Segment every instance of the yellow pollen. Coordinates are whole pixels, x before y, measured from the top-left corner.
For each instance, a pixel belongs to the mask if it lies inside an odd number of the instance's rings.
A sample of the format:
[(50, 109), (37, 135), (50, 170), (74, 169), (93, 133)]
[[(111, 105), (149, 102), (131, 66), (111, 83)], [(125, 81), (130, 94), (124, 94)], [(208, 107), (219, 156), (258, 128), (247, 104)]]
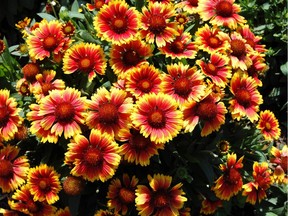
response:
[(272, 129), (271, 128), (271, 124), (268, 122), (265, 123), (265, 128), (268, 130)]
[(151, 118), (152, 122), (157, 123), (161, 123), (163, 119), (163, 115), (159, 112), (154, 112), (151, 114)]
[(124, 25), (124, 21), (121, 19), (116, 19), (114, 22), (114, 26), (117, 28), (122, 28)]
[(45, 38), (43, 42), (45, 48), (50, 48), (54, 46), (55, 46), (56, 41), (55, 37), (51, 36), (50, 36), (46, 38)]
[(41, 180), (39, 183), (39, 187), (44, 190), (44, 188), (45, 190), (47, 186), (47, 182), (45, 180)]
[(143, 81), (142, 84), (142, 88), (146, 89), (150, 87), (150, 83), (147, 81)]
[(80, 64), (82, 68), (86, 68), (90, 67), (91, 63), (91, 61), (87, 58), (85, 58), (81, 60)]

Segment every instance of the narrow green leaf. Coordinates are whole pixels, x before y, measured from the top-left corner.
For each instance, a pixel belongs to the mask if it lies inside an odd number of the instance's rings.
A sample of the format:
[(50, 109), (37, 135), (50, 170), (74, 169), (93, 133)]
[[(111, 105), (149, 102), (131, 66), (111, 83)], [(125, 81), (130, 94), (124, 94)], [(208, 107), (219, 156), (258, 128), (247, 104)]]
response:
[(44, 19), (46, 19), (48, 21), (56, 20), (57, 19), (53, 16), (49, 14), (45, 13), (37, 13), (37, 15)]
[(288, 75), (288, 60), (286, 63), (280, 66), (280, 69), (282, 73), (286, 76)]
[(71, 11), (74, 12), (78, 12), (79, 8), (79, 4), (77, 0), (74, 0), (74, 1), (71, 7)]

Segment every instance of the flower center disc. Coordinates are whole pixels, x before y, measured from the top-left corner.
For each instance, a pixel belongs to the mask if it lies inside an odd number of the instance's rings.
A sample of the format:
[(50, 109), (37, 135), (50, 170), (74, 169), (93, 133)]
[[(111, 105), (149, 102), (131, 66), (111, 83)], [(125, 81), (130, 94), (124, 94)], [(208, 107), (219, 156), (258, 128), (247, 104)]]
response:
[(223, 17), (231, 17), (233, 11), (233, 7), (231, 3), (227, 1), (223, 1), (225, 0), (221, 1), (216, 5), (216, 14)]
[(50, 83), (43, 83), (42, 88), (42, 92), (44, 95), (48, 95), (48, 92), (53, 89), (53, 85)]
[(213, 64), (209, 63), (208, 63), (205, 68), (208, 73), (208, 74), (215, 75), (217, 74), (217, 69)]
[(59, 104), (58, 104), (55, 110), (55, 115), (57, 120), (61, 123), (68, 123), (72, 121), (75, 115), (74, 108), (72, 104), (68, 102), (63, 102)]
[(154, 14), (155, 15), (152, 15), (149, 21), (149, 27), (150, 31), (154, 33), (155, 34), (159, 34), (163, 32), (166, 27), (166, 22), (164, 17), (163, 16)]
[(50, 184), (48, 180), (49, 179), (41, 179), (39, 183), (40, 190), (41, 189), (44, 191), (49, 191), (50, 189)]
[(172, 43), (170, 47), (171, 51), (172, 51), (177, 54), (178, 53), (183, 53), (183, 52), (185, 48), (184, 44), (180, 41), (176, 41)]
[(91, 165), (94, 166), (98, 165), (102, 160), (102, 156), (101, 151), (95, 148), (91, 148), (89, 149), (88, 149), (84, 155), (84, 158), (85, 162), (86, 162)]
[(227, 172), (225, 180), (229, 183), (233, 185), (236, 185), (239, 181), (241, 179), (241, 175), (237, 169), (233, 168), (232, 168)]
[(33, 63), (29, 63), (25, 65), (22, 69), (23, 74), (27, 81), (32, 82), (34, 82), (36, 80), (35, 77), (40, 71), (38, 65), (37, 65)]
[(113, 30), (114, 31), (119, 34), (120, 34), (126, 31), (127, 27), (127, 23), (125, 19), (123, 18), (116, 18), (114, 19), (113, 19), (111, 23), (111, 27)]
[(0, 177), (10, 177), (13, 173), (13, 166), (11, 162), (7, 160), (3, 159), (1, 160), (0, 161), (0, 168), (1, 172), (0, 173)]
[(79, 66), (80, 70), (81, 70), (89, 72), (89, 70), (91, 67), (91, 60), (87, 58), (83, 58), (83, 60), (82, 58), (79, 64)]
[(141, 150), (146, 148), (147, 144), (148, 146), (150, 142), (150, 139), (146, 138), (137, 131), (135, 131), (131, 134), (133, 134), (131, 141), (130, 139), (130, 144), (137, 150)]
[(154, 204), (156, 208), (162, 208), (169, 204), (169, 200), (167, 196), (167, 195), (162, 192), (159, 192), (155, 194), (154, 200)]
[(199, 6), (198, 5), (198, 0), (188, 0), (188, 1), (190, 4), (191, 5), (195, 7)]
[(239, 89), (236, 93), (235, 95), (236, 99), (240, 105), (244, 106), (245, 107), (249, 106), (251, 102), (251, 96), (249, 92), (245, 89)]
[(235, 57), (240, 57), (245, 54), (246, 49), (245, 44), (244, 42), (238, 39), (234, 39), (236, 40), (232, 40), (230, 44), (231, 45), (232, 55), (237, 56)]
[(148, 117), (148, 122), (152, 127), (157, 128), (161, 128), (165, 125), (166, 121), (166, 119), (162, 111), (158, 110), (154, 110), (156, 111), (152, 111)]
[(178, 78), (180, 79), (175, 80), (174, 85), (174, 89), (175, 93), (183, 97), (187, 97), (191, 91), (190, 84), (189, 80), (187, 78), (183, 77), (182, 78)]
[(39, 210), (39, 204), (34, 202), (33, 200), (28, 200), (26, 203), (27, 208), (30, 213), (37, 213)]
[(140, 58), (137, 52), (133, 50), (129, 50), (123, 53), (123, 57), (122, 61), (123, 61), (125, 65), (130, 66), (135, 66), (140, 62)]
[(145, 80), (141, 80), (138, 85), (138, 88), (143, 92), (147, 93), (151, 90), (152, 86), (150, 82), (148, 81), (150, 80), (143, 79)]
[(9, 112), (6, 106), (2, 106), (4, 107), (0, 107), (0, 128), (6, 126), (9, 120)]
[(196, 112), (198, 116), (202, 119), (207, 121), (211, 120), (216, 117), (217, 113), (217, 105), (213, 102), (207, 101), (203, 101), (205, 102), (200, 102), (197, 106)]
[(222, 43), (221, 42), (218, 37), (214, 36), (212, 36), (208, 38), (208, 45), (213, 48), (215, 48), (220, 47), (218, 46)]
[(55, 37), (53, 36), (50, 36), (46, 37), (43, 41), (43, 46), (45, 50), (52, 51), (57, 47), (57, 41)]
[(104, 104), (99, 107), (99, 113), (98, 111), (99, 118), (101, 123), (106, 124), (112, 124), (117, 122), (118, 118), (118, 112), (116, 106), (112, 104), (108, 103)]
[(126, 188), (121, 188), (119, 192), (119, 196), (122, 202), (127, 203), (125, 204), (133, 203), (135, 199), (135, 193), (132, 191)]
[(265, 125), (265, 129), (267, 130), (271, 130), (271, 124), (268, 122), (266, 122)]

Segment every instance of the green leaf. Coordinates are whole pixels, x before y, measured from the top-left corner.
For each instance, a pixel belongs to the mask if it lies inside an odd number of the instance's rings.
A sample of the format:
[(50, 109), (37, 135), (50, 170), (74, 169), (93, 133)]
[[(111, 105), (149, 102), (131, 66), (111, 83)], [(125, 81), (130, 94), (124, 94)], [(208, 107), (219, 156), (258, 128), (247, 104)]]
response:
[(280, 69), (282, 73), (286, 76), (288, 75), (288, 60), (286, 63), (280, 66)]
[(79, 8), (79, 4), (77, 0), (74, 0), (74, 1), (71, 7), (71, 11), (74, 12), (78, 12)]
[(70, 11), (69, 13), (69, 17), (72, 18), (84, 19), (85, 17), (85, 16), (77, 11), (78, 12)]
[(37, 13), (37, 15), (41, 17), (42, 19), (46, 19), (49, 23), (49, 21), (55, 20), (57, 19), (53, 16), (49, 14), (45, 13)]

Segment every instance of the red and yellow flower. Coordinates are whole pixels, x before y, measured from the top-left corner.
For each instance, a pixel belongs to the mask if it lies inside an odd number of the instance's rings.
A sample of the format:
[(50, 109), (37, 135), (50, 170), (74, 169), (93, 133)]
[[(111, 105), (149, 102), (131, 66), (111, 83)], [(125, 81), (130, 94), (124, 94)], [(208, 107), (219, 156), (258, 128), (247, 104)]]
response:
[(212, 188), (218, 198), (222, 200), (230, 200), (231, 197), (235, 195), (240, 191), (241, 191), (243, 184), (242, 177), (240, 171), (240, 170), (243, 166), (242, 162), (244, 157), (243, 155), (237, 162), (237, 156), (235, 153), (229, 154), (228, 152), (227, 159), (227, 163), (225, 164), (221, 164), (220, 166), (220, 170), (224, 173), (215, 181), (215, 185)]
[(141, 37), (145, 39), (149, 43), (151, 44), (155, 42), (157, 47), (161, 47), (165, 46), (167, 42), (172, 42), (176, 36), (180, 35), (179, 34), (176, 27), (178, 23), (169, 21), (175, 14), (175, 9), (173, 4), (165, 4), (157, 2), (153, 3), (152, 2), (148, 4), (148, 9), (146, 6), (142, 8), (141, 24), (142, 28), (140, 31)]
[(228, 79), (231, 78), (232, 74), (231, 68), (229, 65), (229, 60), (226, 56), (216, 53), (212, 53), (210, 57), (210, 61), (206, 62), (202, 60), (197, 60), (196, 63), (200, 66), (201, 70), (206, 76), (210, 78), (214, 84), (221, 87), (225, 87), (228, 83)]
[(126, 91), (130, 92), (130, 94), (137, 98), (141, 97), (145, 94), (152, 93), (152, 92), (156, 94), (160, 92), (160, 88), (161, 80), (160, 71), (153, 66), (154, 65), (143, 64), (139, 66), (139, 67), (131, 69), (129, 73), (126, 78), (125, 87), (126, 87)]
[(120, 78), (125, 78), (126, 74), (129, 69), (138, 67), (140, 64), (144, 63), (148, 63), (146, 59), (152, 55), (152, 50), (151, 45), (147, 44), (144, 41), (137, 39), (134, 40), (124, 44), (118, 45), (112, 45), (110, 53), (110, 57), (109, 62), (115, 74)]
[(195, 34), (196, 35), (195, 44), (196, 44), (198, 49), (203, 50), (209, 53), (218, 52), (223, 53), (229, 46), (227, 39), (228, 35), (215, 26), (211, 27), (206, 24), (202, 27), (198, 28), (198, 29)]
[(55, 212), (55, 216), (71, 216), (71, 214), (69, 208), (70, 207), (66, 207), (63, 209), (58, 209), (56, 213)]
[(273, 176), (273, 181), (278, 184), (283, 184), (281, 183), (288, 184), (288, 175), (287, 177), (288, 169), (288, 149), (287, 145), (284, 145), (280, 151), (280, 149), (273, 146), (272, 147), (270, 151), (271, 156), (270, 157), (270, 161), (273, 165), (273, 171), (274, 169)]
[(106, 65), (106, 61), (104, 52), (102, 48), (98, 45), (90, 43), (80, 43), (74, 45), (65, 52), (63, 62), (63, 70), (65, 74), (71, 74), (76, 72), (80, 72), (86, 74), (88, 74), (88, 81), (90, 82), (96, 77), (96, 73), (101, 75), (105, 74)]
[(86, 6), (87, 7), (89, 11), (97, 10), (98, 11), (100, 10), (102, 6), (108, 2), (107, 0), (94, 0), (93, 3), (94, 4), (87, 3)]
[(185, 194), (181, 188), (183, 183), (178, 183), (172, 187), (171, 185), (172, 181), (172, 177), (161, 174), (154, 174), (153, 177), (148, 174), (149, 187), (142, 185), (138, 185), (136, 191), (136, 197), (135, 201), (136, 203), (136, 207), (139, 212), (138, 214), (144, 216), (157, 215), (155, 216), (164, 215), (179, 215), (179, 211), (187, 200), (188, 199), (184, 196)]
[(255, 205), (258, 200), (259, 204), (263, 199), (267, 197), (266, 191), (270, 186), (272, 182), (272, 178), (270, 176), (270, 172), (271, 172), (268, 167), (268, 163), (263, 161), (260, 165), (258, 162), (254, 162), (253, 167), (253, 175), (254, 181), (243, 185), (243, 191), (242, 195), (247, 197), (245, 202), (249, 202), (253, 205)]
[(39, 111), (35, 110), (28, 113), (27, 116), (30, 121), (32, 120), (32, 126), (30, 130), (33, 134), (40, 135), (39, 130), (51, 131), (47, 133), (53, 134), (60, 137), (63, 133), (65, 138), (66, 139), (70, 138), (77, 134), (81, 133), (81, 127), (84, 123), (86, 115), (86, 97), (81, 97), (81, 93), (78, 90), (68, 87), (66, 89), (62, 90), (55, 89), (50, 91), (49, 94), (40, 101), (39, 102)]
[(26, 184), (19, 189), (12, 195), (12, 199), (8, 201), (8, 203), (11, 209), (16, 210), (25, 214), (26, 215), (41, 216), (45, 215), (50, 216), (54, 216), (55, 214), (56, 209), (57, 208), (52, 205), (50, 205), (45, 202), (41, 202), (37, 200), (34, 200), (34, 196), (31, 194), (30, 189), (30, 185)]
[(243, 17), (238, 14), (241, 10), (240, 6), (234, 3), (236, 1), (234, 0), (213, 0), (209, 1), (205, 0), (199, 0), (198, 3), (198, 12), (203, 20), (204, 21), (209, 21), (212, 25), (223, 26), (227, 27), (231, 29), (236, 29), (238, 25), (242, 25), (247, 22), (246, 21)]
[(140, 164), (142, 166), (146, 166), (150, 164), (150, 158), (153, 156), (158, 154), (158, 149), (164, 149), (164, 144), (162, 143), (155, 144), (157, 143), (151, 141), (149, 138), (145, 138), (138, 130), (131, 128), (133, 129), (127, 130), (120, 130), (119, 135), (119, 140), (124, 143), (120, 146), (120, 151), (122, 156), (124, 160), (128, 161), (130, 163), (135, 163), (136, 165)]
[(170, 57), (173, 59), (177, 58), (180, 59), (184, 58), (189, 59), (194, 59), (197, 53), (197, 47), (196, 47), (194, 42), (191, 41), (192, 36), (187, 32), (184, 32), (184, 26), (178, 26), (177, 30), (179, 34), (173, 41), (169, 42), (167, 42), (165, 46), (161, 47), (159, 47), (160, 52), (164, 54), (165, 54), (166, 57)]
[(158, 144), (160, 143), (164, 143), (171, 140), (176, 137), (182, 128), (183, 121), (183, 117), (182, 112), (178, 110), (178, 105), (175, 99), (171, 96), (161, 92), (157, 94), (152, 93), (143, 95), (137, 102), (136, 100), (136, 106), (134, 110), (131, 115), (132, 122), (137, 129), (139, 128), (141, 134), (145, 137), (150, 137), (150, 140)]
[(185, 132), (192, 132), (196, 126), (199, 122), (203, 122), (203, 127), (201, 131), (201, 137), (206, 136), (210, 134), (214, 131), (218, 131), (220, 129), (221, 125), (225, 123), (225, 114), (228, 112), (223, 102), (218, 99), (214, 97), (210, 94), (202, 99), (202, 100), (198, 102), (191, 100), (185, 103), (182, 108), (184, 119), (183, 125)]
[(29, 54), (32, 59), (41, 60), (45, 59), (43, 58), (48, 58), (54, 54), (58, 54), (60, 52), (67, 49), (71, 41), (68, 37), (66, 37), (62, 30), (62, 24), (61, 22), (57, 20), (53, 20), (49, 22), (48, 21), (44, 19), (44, 20), (40, 22), (39, 27), (32, 31), (32, 34), (28, 36), (27, 41), (26, 41), (28, 45), (29, 50)]
[(87, 125), (91, 128), (96, 128), (103, 132), (106, 132), (116, 137), (120, 129), (126, 128), (130, 128), (130, 115), (133, 108), (133, 101), (131, 97), (127, 97), (126, 91), (119, 89), (115, 87), (110, 89), (109, 92), (106, 88), (102, 87), (98, 88), (96, 93), (92, 95), (91, 100), (88, 100), (88, 114), (86, 120)]
[(215, 213), (217, 209), (223, 206), (222, 204), (222, 200), (217, 200), (213, 201), (206, 198), (202, 201), (201, 206), (200, 213), (202, 213), (206, 215), (210, 215)]
[(139, 18), (140, 14), (134, 7), (130, 7), (125, 1), (121, 0), (115, 0), (107, 2), (109, 3), (104, 5), (100, 9), (95, 18), (93, 23), (99, 37), (103, 40), (119, 45), (130, 41), (137, 37), (138, 33), (139, 23), (140, 25)]
[(58, 174), (52, 166), (47, 166), (47, 164), (40, 164), (40, 165), (33, 168), (30, 168), (28, 175), (27, 184), (29, 188), (30, 193), (33, 195), (33, 199), (34, 201), (47, 202), (49, 205), (54, 203), (59, 200), (59, 196), (58, 195), (62, 188), (60, 182), (60, 174)]
[[(262, 87), (262, 82), (260, 79), (260, 77), (263, 77), (265, 73), (268, 69), (268, 67), (266, 63), (265, 64), (265, 59), (258, 54), (251, 53), (249, 56), (249, 57), (252, 61), (252, 63), (247, 69), (246, 73), (254, 79), (258, 86)], [(245, 74), (245, 71), (244, 72)]]
[(197, 14), (198, 12), (198, 0), (184, 0), (177, 3), (176, 7), (181, 9), (189, 14)]
[(239, 121), (242, 117), (246, 117), (246, 115), (251, 122), (257, 121), (259, 117), (257, 113), (259, 109), (259, 105), (263, 103), (262, 95), (261, 95), (257, 89), (258, 86), (253, 78), (243, 74), (241, 78), (239, 74), (234, 74), (231, 80), (230, 85), (230, 90), (234, 96), (229, 102), (230, 103), (229, 110), (231, 113), (233, 119), (237, 119)]
[(278, 140), (281, 134), (281, 130), (280, 130), (278, 121), (274, 114), (274, 113), (269, 110), (265, 110), (260, 112), (260, 116), (259, 121), (257, 125), (257, 127), (261, 132), (266, 140)]
[(9, 145), (7, 145), (0, 149), (0, 186), (2, 193), (7, 193), (11, 192), (15, 190), (21, 185), (24, 183), (27, 177), (27, 173), (30, 165), (26, 156), (18, 156), (20, 149), (16, 147)]
[(17, 102), (14, 97), (10, 97), (10, 91), (6, 89), (0, 89), (0, 140), (8, 141), (14, 138), (15, 133), (18, 131), (18, 127), (22, 124), (23, 120), (24, 119), (20, 116), (21, 108), (17, 108), (18, 103)]
[(65, 163), (71, 167), (72, 167), (70, 173), (75, 176), (81, 176), (85, 179), (92, 182), (99, 180), (103, 182), (109, 179), (114, 175), (117, 168), (120, 162), (121, 158), (119, 154), (119, 147), (112, 136), (104, 132), (104, 133), (99, 130), (93, 129), (90, 134), (89, 139), (82, 135), (76, 135), (68, 146), (68, 150), (65, 154)]
[(177, 64), (167, 65), (168, 74), (163, 74), (162, 82), (161, 87), (163, 93), (170, 95), (181, 105), (188, 100), (199, 101), (201, 97), (205, 94), (205, 90), (206, 86), (204, 82), (204, 76), (198, 71), (196, 67), (191, 67), (188, 65), (184, 65), (180, 62)]
[(136, 198), (135, 192), (139, 179), (134, 176), (133, 175), (131, 179), (128, 174), (124, 173), (122, 179), (122, 181), (118, 178), (112, 180), (109, 186), (108, 191), (107, 197), (108, 201), (108, 206), (110, 209), (114, 209), (115, 212), (120, 212), (121, 210), (122, 215), (126, 215), (128, 211), (128, 209), (135, 205), (135, 196)]
[(44, 70), (41, 74), (37, 74), (36, 77), (36, 81), (33, 85), (31, 89), (31, 91), (35, 96), (38, 102), (39, 101), (49, 94), (49, 91), (55, 89), (61, 90), (65, 89), (65, 83), (63, 80), (59, 79), (55, 79), (56, 73), (56, 71), (52, 70)]

